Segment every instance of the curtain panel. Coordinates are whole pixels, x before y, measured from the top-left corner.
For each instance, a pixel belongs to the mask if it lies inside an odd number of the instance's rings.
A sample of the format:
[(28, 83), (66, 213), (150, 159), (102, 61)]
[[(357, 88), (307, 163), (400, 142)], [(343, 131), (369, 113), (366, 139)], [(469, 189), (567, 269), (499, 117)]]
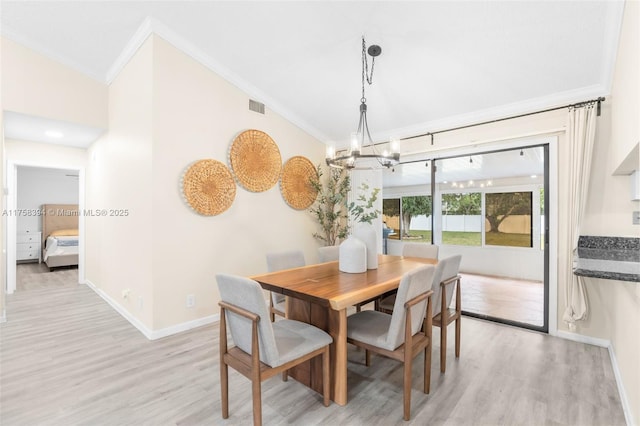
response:
[(570, 146), (569, 167), (569, 203), (568, 207), (569, 215), (569, 228), (570, 242), (567, 246), (570, 251), (566, 257), (571, 264), (566, 268), (567, 274), (565, 278), (566, 284), (565, 288), (566, 304), (563, 319), (568, 325), (570, 330), (575, 330), (576, 321), (585, 320), (589, 312), (588, 301), (583, 277), (573, 275), (573, 264), (577, 255), (577, 246), (580, 233), (580, 227), (584, 213), (588, 194), (593, 148), (596, 130), (596, 105), (592, 103), (585, 106), (570, 109), (568, 113), (567, 128), (567, 142)]

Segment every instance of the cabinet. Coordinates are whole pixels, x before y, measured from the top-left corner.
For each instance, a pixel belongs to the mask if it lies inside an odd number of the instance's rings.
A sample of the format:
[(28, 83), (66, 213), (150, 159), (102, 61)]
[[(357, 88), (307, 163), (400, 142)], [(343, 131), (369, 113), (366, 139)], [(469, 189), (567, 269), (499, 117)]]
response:
[(16, 240), (17, 245), (16, 256), (16, 261), (36, 260), (40, 263), (42, 261), (41, 238), (41, 232), (24, 231), (26, 232), (18, 232)]

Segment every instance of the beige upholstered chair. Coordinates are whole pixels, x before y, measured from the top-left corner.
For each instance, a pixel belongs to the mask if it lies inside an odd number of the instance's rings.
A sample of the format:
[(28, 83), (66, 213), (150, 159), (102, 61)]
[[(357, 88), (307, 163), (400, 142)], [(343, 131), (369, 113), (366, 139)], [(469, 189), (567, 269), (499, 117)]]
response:
[[(446, 366), (447, 334), (448, 325), (455, 321), (455, 355), (458, 359), (460, 355), (461, 311), (461, 295), (459, 270), (461, 261), (461, 255), (455, 255), (442, 260), (438, 264), (442, 263), (440, 275), (434, 283), (434, 294), (433, 325), (440, 327), (440, 371), (445, 374)], [(450, 308), (454, 292), (456, 296), (455, 308)]]
[(438, 260), (439, 246), (431, 244), (421, 243), (416, 243), (409, 242), (405, 243), (404, 242), (402, 255), (406, 257), (417, 257), (433, 259)]
[(319, 263), (323, 263), (333, 261), (337, 261), (339, 258), (339, 246), (327, 246), (323, 247), (319, 247), (318, 250), (319, 259)]
[[(417, 257), (438, 260), (439, 246), (425, 243), (415, 243), (409, 242), (404, 244), (403, 247), (402, 255), (406, 257)], [(383, 295), (376, 303), (376, 310), (387, 313), (391, 313), (395, 300), (395, 291), (392, 291)]]
[[(303, 252), (299, 250), (287, 251), (270, 253), (266, 254), (268, 272), (272, 272), (304, 266), (306, 265)], [(276, 314), (285, 318), (285, 296), (277, 293), (271, 292), (270, 305), (270, 318), (273, 323)]]
[[(268, 321), (269, 313), (264, 303), (262, 288), (258, 283), (250, 279), (226, 274), (218, 274), (216, 277), (221, 297), (220, 328), (220, 369), (222, 416), (225, 419), (229, 417), (228, 367), (230, 366), (252, 381), (253, 411), (253, 425), (262, 425), (261, 394), (261, 382), (280, 373), (285, 374), (288, 369), (317, 356), (322, 356), (324, 405), (328, 407), (330, 395), (329, 348), (332, 338), (325, 332), (311, 325), (297, 321), (285, 319), (275, 322)], [(228, 348), (227, 322), (235, 347)]]
[(410, 419), (412, 364), (413, 360), (420, 352), (424, 352), (423, 378), (424, 382), (423, 387), (424, 393), (429, 393), (430, 385), (431, 353), (432, 309), (431, 297), (433, 293), (431, 289), (435, 269), (433, 265), (426, 265), (408, 272), (402, 277), (398, 290), (392, 315), (370, 310), (356, 313), (347, 318), (347, 341), (366, 350), (366, 365), (370, 365), (370, 352), (374, 352), (404, 363), (404, 407), (403, 416), (406, 421)]
[[(460, 275), (458, 275), (461, 259), (461, 255), (455, 255), (439, 261), (434, 274), (433, 284), (433, 289), (434, 293), (433, 298), (434, 302), (433, 313), (433, 325), (441, 328), (440, 339), (440, 369), (443, 374), (446, 369), (447, 327), (451, 322), (456, 321), (455, 348), (455, 354), (458, 359), (460, 352), (461, 312)], [(381, 301), (378, 307), (381, 312), (391, 313), (394, 308), (393, 303), (395, 296), (389, 296)], [(455, 309), (448, 308), (450, 307), (454, 292), (456, 293), (456, 304)]]

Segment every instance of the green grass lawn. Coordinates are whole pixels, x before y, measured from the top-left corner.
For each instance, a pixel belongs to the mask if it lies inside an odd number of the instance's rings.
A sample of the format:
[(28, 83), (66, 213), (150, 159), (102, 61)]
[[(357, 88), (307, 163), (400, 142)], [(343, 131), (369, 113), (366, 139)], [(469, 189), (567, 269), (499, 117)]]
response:
[[(526, 234), (492, 233), (487, 233), (485, 237), (485, 245), (509, 246), (518, 247), (530, 247), (530, 236)], [(444, 231), (442, 234), (442, 240), (443, 244), (473, 246), (481, 246), (482, 236), (480, 232), (464, 232)], [(415, 230), (410, 232), (410, 236), (402, 238), (405, 241), (420, 242), (431, 243), (431, 231), (423, 231)], [(398, 239), (398, 235), (390, 236), (391, 239)]]

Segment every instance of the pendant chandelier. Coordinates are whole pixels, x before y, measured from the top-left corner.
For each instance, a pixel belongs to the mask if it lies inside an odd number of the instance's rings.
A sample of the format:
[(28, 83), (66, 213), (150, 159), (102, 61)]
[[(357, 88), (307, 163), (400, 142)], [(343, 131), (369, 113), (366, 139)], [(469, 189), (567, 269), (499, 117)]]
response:
[[(364, 37), (362, 37), (362, 90), (361, 103), (359, 108), (360, 116), (357, 131), (351, 135), (350, 145), (349, 149), (336, 154), (335, 147), (328, 146), (326, 156), (326, 162), (328, 166), (341, 169), (372, 169), (381, 167), (390, 168), (398, 164), (400, 156), (399, 147), (399, 140), (390, 140), (389, 149), (384, 149), (381, 153), (372, 140), (369, 130), (367, 119), (367, 107), (365, 93), (365, 81), (371, 86), (374, 68), (375, 58), (381, 54), (381, 47), (377, 45), (372, 45), (367, 49)], [(370, 74), (369, 71), (367, 53), (372, 57)]]

